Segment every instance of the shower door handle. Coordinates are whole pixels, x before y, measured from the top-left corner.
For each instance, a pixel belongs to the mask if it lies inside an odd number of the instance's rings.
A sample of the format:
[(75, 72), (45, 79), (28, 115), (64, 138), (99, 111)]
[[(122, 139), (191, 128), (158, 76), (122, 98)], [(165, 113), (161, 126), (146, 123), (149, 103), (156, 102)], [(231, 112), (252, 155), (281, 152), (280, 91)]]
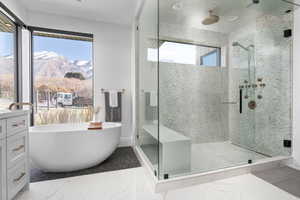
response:
[(239, 92), (240, 93), (239, 97), (240, 95), (239, 99), (240, 97), (239, 101), (240, 99), (240, 107), (239, 111), (240, 109), (240, 114), (242, 114), (243, 102), (243, 91), (241, 88)]

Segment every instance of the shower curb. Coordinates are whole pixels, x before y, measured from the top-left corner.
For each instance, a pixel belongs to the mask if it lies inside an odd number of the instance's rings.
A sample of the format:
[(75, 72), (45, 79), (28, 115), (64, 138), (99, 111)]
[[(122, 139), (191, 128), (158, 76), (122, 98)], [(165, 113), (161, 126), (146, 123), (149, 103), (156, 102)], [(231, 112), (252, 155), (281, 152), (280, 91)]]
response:
[(270, 158), (265, 159), (252, 164), (242, 165), (240, 166), (217, 170), (209, 172), (202, 173), (189, 175), (185, 176), (172, 178), (167, 180), (158, 180), (154, 174), (153, 169), (150, 162), (146, 156), (138, 146), (135, 146), (134, 149), (140, 162), (145, 169), (147, 173), (152, 187), (154, 192), (159, 193), (168, 192), (166, 191), (182, 188), (193, 186), (195, 185), (207, 183), (232, 177), (238, 176), (251, 173), (279, 167), (287, 165), (287, 164), (293, 158), (290, 156), (285, 156)]

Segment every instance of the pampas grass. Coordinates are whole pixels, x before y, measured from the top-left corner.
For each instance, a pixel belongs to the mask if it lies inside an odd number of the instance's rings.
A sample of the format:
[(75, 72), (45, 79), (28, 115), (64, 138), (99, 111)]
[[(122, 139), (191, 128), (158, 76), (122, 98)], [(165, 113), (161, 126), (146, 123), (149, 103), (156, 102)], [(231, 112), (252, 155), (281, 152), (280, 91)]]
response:
[(35, 115), (35, 125), (57, 124), (64, 123), (79, 123), (88, 122), (93, 120), (94, 111), (93, 107), (88, 107), (86, 108), (75, 109), (69, 108), (61, 108), (46, 110), (39, 110)]

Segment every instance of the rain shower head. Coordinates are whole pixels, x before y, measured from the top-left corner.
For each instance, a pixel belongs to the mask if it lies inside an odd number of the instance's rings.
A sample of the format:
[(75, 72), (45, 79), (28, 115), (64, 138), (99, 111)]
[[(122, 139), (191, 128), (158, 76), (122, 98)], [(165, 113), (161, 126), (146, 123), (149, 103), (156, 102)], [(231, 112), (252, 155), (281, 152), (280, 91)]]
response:
[(219, 16), (215, 15), (214, 15), (212, 10), (209, 11), (209, 16), (205, 18), (202, 22), (203, 25), (211, 25), (216, 23), (219, 22), (220, 18)]

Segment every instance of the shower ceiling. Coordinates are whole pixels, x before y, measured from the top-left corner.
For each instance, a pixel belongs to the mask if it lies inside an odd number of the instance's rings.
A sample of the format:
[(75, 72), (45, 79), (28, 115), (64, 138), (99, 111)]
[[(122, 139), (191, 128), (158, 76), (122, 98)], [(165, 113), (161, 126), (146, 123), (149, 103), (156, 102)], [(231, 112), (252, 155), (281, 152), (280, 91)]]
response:
[[(260, 16), (262, 12), (283, 15), (286, 10), (292, 10), (296, 7), (291, 4), (284, 2), (281, 0), (260, 0), (259, 5), (255, 4), (249, 7), (248, 7), (252, 0), (239, 0), (241, 1), (233, 0), (184, 0), (180, 1), (176, 0), (160, 0), (160, 22), (170, 24), (179, 24), (182, 26), (197, 28), (202, 29), (212, 30), (220, 32), (228, 33), (236, 27), (243, 23), (249, 23), (249, 19), (250, 20), (257, 16)], [(207, 26), (202, 25), (202, 20), (207, 17), (208, 10), (213, 10), (214, 14), (220, 16), (220, 20), (219, 23)], [(178, 3), (182, 4), (181, 8), (176, 10), (171, 7)], [(239, 19), (234, 21), (231, 20), (233, 16), (239, 17)]]

